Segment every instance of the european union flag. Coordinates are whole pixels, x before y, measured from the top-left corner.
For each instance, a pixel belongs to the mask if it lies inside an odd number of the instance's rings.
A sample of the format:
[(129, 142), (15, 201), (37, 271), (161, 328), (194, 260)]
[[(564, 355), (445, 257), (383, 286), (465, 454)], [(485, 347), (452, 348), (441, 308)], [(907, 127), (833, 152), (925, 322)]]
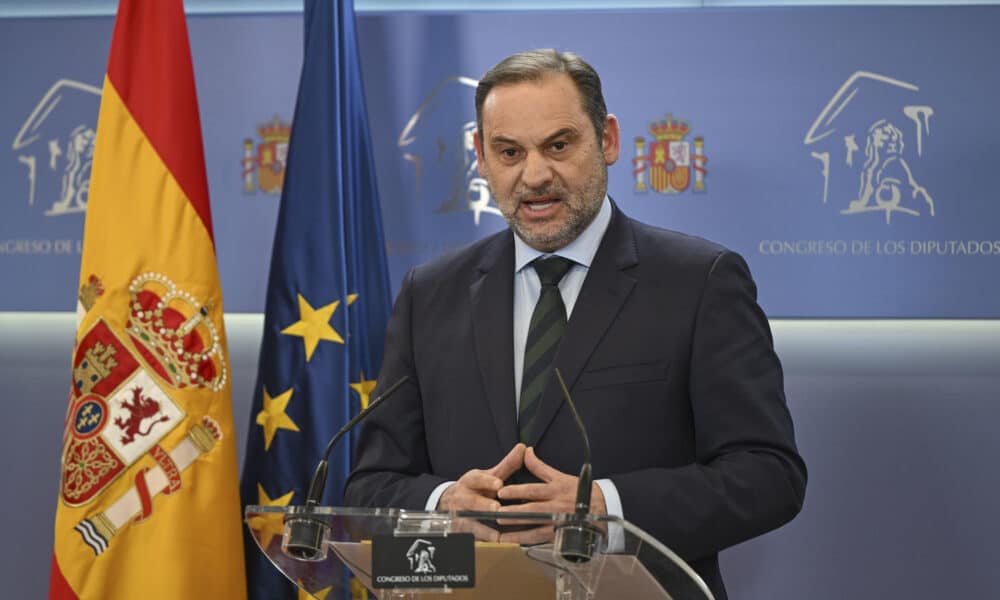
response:
[[(360, 67), (352, 1), (305, 0), (305, 54), (294, 117), (268, 286), (265, 322), (256, 388), (241, 484), (242, 504), (293, 505), (304, 503), (311, 475), (330, 437), (367, 403), (381, 363), (385, 327), (391, 307), (381, 219)], [(296, 598), (295, 590), (269, 562), (248, 534), (245, 541), (249, 598)], [(324, 504), (338, 505), (350, 465), (350, 444), (340, 444), (331, 458)], [(268, 546), (281, 544), (280, 529), (265, 536)]]

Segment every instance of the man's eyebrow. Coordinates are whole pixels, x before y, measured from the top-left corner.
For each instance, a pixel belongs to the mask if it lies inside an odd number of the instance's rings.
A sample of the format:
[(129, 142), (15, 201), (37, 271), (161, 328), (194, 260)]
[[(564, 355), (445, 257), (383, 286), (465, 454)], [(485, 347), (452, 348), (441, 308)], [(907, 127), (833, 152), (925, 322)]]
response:
[(543, 141), (543, 145), (546, 145), (555, 141), (560, 138), (564, 137), (568, 137), (572, 138), (577, 135), (577, 130), (573, 128), (567, 127), (561, 129), (550, 135)]
[(493, 145), (507, 144), (508, 145), (521, 145), (513, 139), (502, 136), (495, 136), (490, 139), (490, 144)]
[[(559, 130), (551, 134), (543, 140), (542, 145), (546, 145), (553, 142), (558, 139), (564, 137), (568, 137), (572, 138), (577, 136), (578, 132), (575, 128), (567, 127)], [(495, 136), (490, 139), (490, 145), (495, 145), (506, 144), (519, 146), (521, 144), (514, 139), (503, 136)]]

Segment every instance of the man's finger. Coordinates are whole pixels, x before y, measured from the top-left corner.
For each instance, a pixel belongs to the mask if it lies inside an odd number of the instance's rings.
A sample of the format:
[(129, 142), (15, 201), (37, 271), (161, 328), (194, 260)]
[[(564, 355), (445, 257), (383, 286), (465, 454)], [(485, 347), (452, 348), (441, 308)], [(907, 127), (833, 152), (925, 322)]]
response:
[(470, 499), (467, 503), (467, 508), (462, 509), (464, 510), (488, 512), (497, 512), (501, 507), (500, 503), (491, 498), (484, 497), (480, 495), (470, 495)]
[(439, 508), (442, 510), (453, 511), (478, 511), (495, 512), (500, 508), (500, 504), (493, 498), (484, 496), (477, 491), (469, 488), (460, 483), (456, 483), (445, 491), (439, 502)]
[(546, 500), (531, 502), (526, 502), (521, 504), (501, 506), (497, 511), (501, 513), (554, 513), (566, 512), (561, 510), (557, 503)]
[(496, 466), (489, 470), (489, 473), (502, 480), (506, 480), (517, 471), (519, 470), (524, 463), (525, 447), (524, 443), (517, 443)]
[(527, 448), (524, 454), (524, 465), (530, 472), (544, 482), (550, 482), (557, 477), (565, 474), (548, 465), (537, 456), (533, 447)]
[(459, 483), (470, 489), (476, 490), (491, 497), (495, 497), (496, 493), (503, 485), (503, 480), (487, 471), (477, 470), (469, 470), (460, 478)]
[(500, 533), (496, 529), (489, 527), (473, 519), (457, 519), (452, 522), (452, 533), (472, 533), (476, 540), (488, 542), (498, 542)]
[(539, 527), (526, 530), (511, 532), (505, 532), (500, 534), (499, 539), (500, 543), (515, 543), (523, 545), (546, 543), (554, 538), (554, 530), (552, 525), (545, 525)]
[(531, 483), (527, 484), (522, 484), (508, 485), (501, 488), (497, 493), (497, 497), (503, 500), (547, 500), (551, 498), (552, 492), (548, 484), (538, 483)]
[(540, 523), (537, 519), (521, 519), (517, 518), (519, 514), (524, 513), (556, 513), (555, 507), (550, 502), (530, 502), (522, 504), (502, 506), (497, 512), (501, 515), (510, 515), (510, 518), (497, 518), (498, 525), (506, 526), (513, 525), (531, 525)]

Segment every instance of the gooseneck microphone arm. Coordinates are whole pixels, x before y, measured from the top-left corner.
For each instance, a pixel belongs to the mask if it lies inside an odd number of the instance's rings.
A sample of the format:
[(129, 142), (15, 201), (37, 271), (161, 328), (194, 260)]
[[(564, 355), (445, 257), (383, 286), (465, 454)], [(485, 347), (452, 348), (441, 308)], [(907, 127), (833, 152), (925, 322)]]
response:
[(564, 398), (572, 413), (584, 443), (585, 449), (585, 459), (580, 472), (575, 503), (575, 514), (556, 527), (555, 553), (570, 563), (584, 563), (590, 561), (601, 542), (602, 532), (585, 518), (590, 513), (591, 495), (593, 483), (590, 444), (583, 422), (576, 408), (560, 371), (557, 367), (554, 371), (562, 390)]
[(368, 406), (357, 414), (336, 433), (328, 444), (316, 469), (312, 478), (306, 500), (306, 506), (316, 506), (322, 497), (326, 482), (329, 457), (337, 442), (385, 400), (392, 395), (403, 385), (408, 381), (409, 377), (405, 375), (374, 400), (370, 402)]
[(592, 484), (592, 461), (590, 443), (581, 417), (573, 401), (560, 371), (556, 368), (555, 373), (567, 404), (571, 411), (584, 443), (585, 451), (585, 458), (579, 477), (575, 507), (575, 511), (578, 516), (587, 515), (590, 511)]
[(329, 528), (323, 521), (311, 514), (311, 509), (317, 506), (322, 498), (326, 483), (329, 457), (338, 441), (409, 380), (409, 376), (404, 375), (341, 428), (329, 442), (317, 466), (311, 481), (304, 506), (286, 515), (285, 522), (287, 531), (284, 537), (284, 551), (295, 558), (311, 561), (322, 560), (327, 555), (324, 540)]

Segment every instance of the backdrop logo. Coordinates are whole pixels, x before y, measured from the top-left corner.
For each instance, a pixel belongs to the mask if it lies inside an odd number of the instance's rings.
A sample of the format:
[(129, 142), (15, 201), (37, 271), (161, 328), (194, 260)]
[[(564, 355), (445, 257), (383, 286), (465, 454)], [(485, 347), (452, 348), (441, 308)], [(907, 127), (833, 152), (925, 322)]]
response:
[(95, 120), (98, 114), (101, 89), (70, 79), (60, 79), (46, 92), (22, 125), (11, 146), (18, 160), (26, 169), (27, 199), (29, 206), (34, 206), (37, 200), (40, 206), (46, 206), (45, 215), (55, 216), (86, 211), (95, 139)]
[(857, 71), (846, 80), (819, 114), (804, 138), (804, 145), (811, 150), (811, 156), (821, 162), (823, 182), (822, 200), (825, 205), (832, 200), (843, 215), (859, 215), (873, 212), (884, 213), (887, 225), (894, 214), (935, 216), (935, 204), (930, 192), (919, 183), (918, 165), (923, 153), (933, 108), (917, 102), (918, 87), (914, 84), (871, 72)]
[(403, 159), (413, 164), (414, 172), (413, 196), (420, 202), (429, 202), (435, 205), (435, 212), (442, 213), (470, 210), (475, 225), (479, 226), (482, 213), (501, 216), (486, 181), (478, 175), (478, 164), (473, 143), (473, 135), (476, 130), (476, 120), (469, 110), (474, 106), (473, 94), (478, 82), (472, 78), (457, 76), (440, 81), (408, 120), (397, 141), (397, 146), (403, 151)]
[[(292, 126), (275, 115), (272, 120), (257, 127), (257, 133), (260, 139), (255, 147), (254, 140), (250, 138), (244, 139), (242, 165), (243, 189), (244, 193), (254, 193), (258, 187), (263, 193), (280, 194), (282, 189), (287, 161), (288, 147)], [(254, 181), (256, 173), (256, 187)]]
[(694, 148), (692, 153), (691, 144), (685, 139), (691, 128), (687, 121), (673, 118), (671, 113), (664, 118), (650, 123), (649, 130), (655, 138), (647, 144), (645, 137), (635, 137), (635, 156), (633, 160), (635, 183), (634, 192), (643, 193), (648, 191), (646, 176), (647, 170), (649, 175), (649, 185), (657, 192), (670, 195), (682, 193), (690, 187), (693, 174), (694, 183), (693, 192), (706, 192), (705, 182), (707, 157), (704, 152), (704, 138), (698, 137), (694, 138)]

